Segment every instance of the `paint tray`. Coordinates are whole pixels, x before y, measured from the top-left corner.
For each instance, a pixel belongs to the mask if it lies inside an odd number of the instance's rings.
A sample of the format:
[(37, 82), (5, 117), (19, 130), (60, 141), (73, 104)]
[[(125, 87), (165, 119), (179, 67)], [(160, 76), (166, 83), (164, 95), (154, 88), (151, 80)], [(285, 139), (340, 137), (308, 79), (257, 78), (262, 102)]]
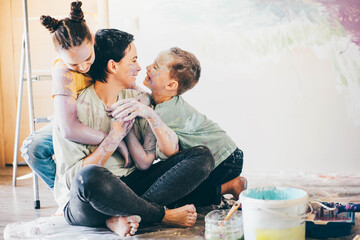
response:
[(334, 238), (342, 236), (350, 235), (352, 227), (355, 225), (355, 212), (344, 212), (340, 213), (335, 217), (333, 212), (329, 211), (326, 215), (326, 213), (319, 217), (319, 214), (312, 214), (313, 216), (308, 217), (306, 223), (306, 237), (317, 238)]

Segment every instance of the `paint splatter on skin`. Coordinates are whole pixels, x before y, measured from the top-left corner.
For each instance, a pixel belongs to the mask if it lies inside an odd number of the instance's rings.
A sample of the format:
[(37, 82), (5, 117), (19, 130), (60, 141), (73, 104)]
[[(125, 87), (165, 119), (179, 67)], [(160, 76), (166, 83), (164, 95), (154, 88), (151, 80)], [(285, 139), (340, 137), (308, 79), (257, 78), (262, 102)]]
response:
[(109, 158), (114, 152), (118, 147), (120, 143), (123, 139), (128, 133), (132, 127), (134, 123), (135, 119), (129, 121), (125, 121), (121, 119), (113, 119), (111, 122), (111, 128), (109, 133), (94, 152), (87, 156), (83, 161), (83, 166), (91, 164), (95, 164), (99, 166), (104, 166)]
[(136, 65), (134, 64), (130, 64), (129, 68), (130, 66), (129, 74), (132, 76), (137, 76), (138, 72), (138, 69)]
[[(154, 95), (154, 91), (156, 92), (160, 89), (164, 89), (165, 85), (167, 82), (169, 78), (170, 68), (168, 67), (170, 63), (172, 63), (174, 60), (173, 56), (168, 53), (170, 52), (166, 50), (159, 53), (154, 62), (150, 65), (146, 67), (147, 71), (147, 75), (144, 80), (144, 85), (151, 89), (152, 91), (152, 95)], [(164, 91), (160, 91), (158, 95), (162, 95)]]
[(171, 156), (178, 152), (178, 138), (175, 132), (168, 127), (160, 118), (153, 109), (139, 102), (134, 99), (125, 99), (119, 101), (112, 106), (112, 109), (116, 109), (110, 114), (116, 119), (123, 119), (126, 121), (135, 119), (137, 117), (141, 117), (147, 119), (152, 131), (157, 139), (157, 143), (161, 152), (166, 156)]

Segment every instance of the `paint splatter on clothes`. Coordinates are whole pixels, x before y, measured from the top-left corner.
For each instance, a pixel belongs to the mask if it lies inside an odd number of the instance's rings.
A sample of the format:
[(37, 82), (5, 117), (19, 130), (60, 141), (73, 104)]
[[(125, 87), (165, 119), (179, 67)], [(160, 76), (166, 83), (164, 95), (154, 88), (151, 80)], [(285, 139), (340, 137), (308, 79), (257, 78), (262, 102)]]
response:
[(63, 61), (60, 59), (56, 59), (53, 64), (53, 67), (52, 72), (62, 69), (65, 73), (64, 75), (64, 79), (61, 81), (53, 81), (53, 87), (52, 98), (56, 95), (60, 95), (71, 96), (77, 99), (78, 95), (86, 88), (92, 84), (92, 80), (90, 76), (88, 75), (73, 71), (67, 68)]
[[(178, 136), (180, 149), (187, 149), (199, 145), (207, 146), (211, 151), (215, 159), (215, 168), (223, 161), (229, 157), (233, 153), (237, 147), (231, 138), (217, 124), (210, 120), (204, 115), (200, 113), (190, 105), (180, 96), (176, 96), (171, 99), (155, 106), (155, 111), (166, 125), (172, 129)], [(158, 156), (161, 158), (166, 158), (157, 147), (156, 151)]]
[[(59, 121), (55, 117), (53, 125), (53, 142), (57, 164), (54, 191), (55, 199), (62, 211), (62, 209), (69, 199), (69, 190), (73, 179), (76, 173), (81, 169), (83, 160), (95, 150), (97, 146), (81, 144), (68, 140), (62, 136), (59, 126)], [(77, 115), (80, 122), (89, 127), (98, 130), (108, 133), (110, 131), (111, 123), (111, 119), (107, 116), (107, 112), (105, 110), (105, 105), (98, 97), (94, 89), (94, 85), (89, 85), (79, 96), (77, 100)], [(125, 162), (119, 151), (115, 151), (105, 164), (104, 167), (111, 171), (113, 174), (120, 177), (129, 175), (136, 167), (126, 168), (123, 167)], [(141, 144), (148, 128), (148, 122), (144, 119), (140, 118), (136, 119), (133, 127), (135, 135), (139, 140)], [(138, 90), (125, 89), (119, 94), (118, 99), (132, 98), (141, 94)], [(146, 146), (148, 147), (147, 151), (155, 151), (155, 143), (151, 146)]]

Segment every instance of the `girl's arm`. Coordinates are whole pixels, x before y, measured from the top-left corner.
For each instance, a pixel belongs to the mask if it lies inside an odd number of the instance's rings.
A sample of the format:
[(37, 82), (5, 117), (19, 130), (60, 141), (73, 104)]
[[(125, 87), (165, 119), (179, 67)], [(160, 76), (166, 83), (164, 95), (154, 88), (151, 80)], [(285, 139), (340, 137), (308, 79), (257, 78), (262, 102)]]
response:
[(59, 67), (55, 66), (55, 68), (52, 73), (53, 80), (54, 96), (54, 103), (55, 113), (59, 122), (59, 127), (61, 133), (66, 139), (84, 144), (95, 145), (99, 145), (104, 138), (105, 138), (107, 134), (101, 131), (93, 129), (85, 125), (78, 120), (77, 115), (77, 110), (76, 93), (74, 88), (76, 84), (75, 78), (77, 73), (75, 73), (65, 67), (61, 66)]

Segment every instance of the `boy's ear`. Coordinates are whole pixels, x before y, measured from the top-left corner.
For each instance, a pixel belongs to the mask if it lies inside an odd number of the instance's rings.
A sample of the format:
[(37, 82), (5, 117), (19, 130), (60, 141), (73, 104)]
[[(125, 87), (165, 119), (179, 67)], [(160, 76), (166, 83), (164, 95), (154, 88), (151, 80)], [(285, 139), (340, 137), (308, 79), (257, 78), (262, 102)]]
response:
[(170, 79), (170, 80), (166, 86), (166, 89), (171, 91), (179, 89), (178, 88), (178, 82), (176, 80), (172, 79)]
[(116, 67), (115, 61), (111, 59), (110, 59), (107, 64), (107, 71), (110, 73), (116, 73), (117, 68)]

